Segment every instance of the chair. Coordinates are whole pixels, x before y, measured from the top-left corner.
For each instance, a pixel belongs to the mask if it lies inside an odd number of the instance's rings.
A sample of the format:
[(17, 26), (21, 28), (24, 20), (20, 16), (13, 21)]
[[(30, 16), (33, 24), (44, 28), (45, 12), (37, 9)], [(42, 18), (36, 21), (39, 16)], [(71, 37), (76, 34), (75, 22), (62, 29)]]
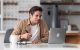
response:
[(9, 28), (6, 32), (4, 39), (4, 43), (10, 43), (9, 38), (11, 34), (14, 29), (12, 27), (10, 30)]

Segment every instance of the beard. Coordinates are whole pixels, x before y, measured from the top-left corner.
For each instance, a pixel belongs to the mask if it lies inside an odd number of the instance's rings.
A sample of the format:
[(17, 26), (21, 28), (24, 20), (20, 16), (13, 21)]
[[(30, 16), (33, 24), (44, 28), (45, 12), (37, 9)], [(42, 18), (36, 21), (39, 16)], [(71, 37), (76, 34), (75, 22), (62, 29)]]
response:
[(40, 23), (41, 20), (36, 20), (36, 23)]

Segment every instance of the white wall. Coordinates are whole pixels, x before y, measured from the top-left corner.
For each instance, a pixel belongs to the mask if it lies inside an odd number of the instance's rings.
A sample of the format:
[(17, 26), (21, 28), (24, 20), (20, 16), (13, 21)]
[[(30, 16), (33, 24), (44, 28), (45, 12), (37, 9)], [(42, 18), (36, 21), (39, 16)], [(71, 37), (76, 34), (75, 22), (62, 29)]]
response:
[[(24, 19), (29, 17), (28, 13), (19, 13), (19, 11), (29, 11), (29, 9), (33, 6), (40, 6), (40, 0), (14, 0), (14, 1), (18, 3), (18, 5), (4, 5), (3, 10), (4, 10), (3, 13), (4, 16), (2, 17), (7, 18), (11, 18)], [(6, 30), (14, 27), (16, 23), (17, 20), (4, 20), (3, 23), (3, 29)], [(2, 1), (7, 2), (13, 2), (13, 0), (4, 0)]]
[(70, 16), (69, 20), (71, 24), (76, 24), (80, 30), (80, 16)]
[[(67, 15), (65, 16), (60, 16), (64, 18), (64, 17), (67, 18), (67, 16), (69, 20), (69, 24), (76, 24), (79, 28), (80, 30), (80, 15)], [(62, 5), (60, 6), (59, 6), (61, 10), (65, 10), (68, 11), (66, 10), (73, 11), (80, 11), (80, 5)]]
[[(34, 6), (40, 6), (40, 0), (19, 0), (18, 2), (19, 12), (21, 10), (25, 11), (29, 11), (30, 8)], [(29, 17), (29, 14), (27, 13), (19, 13), (19, 17), (17, 18), (22, 19), (24, 19)]]

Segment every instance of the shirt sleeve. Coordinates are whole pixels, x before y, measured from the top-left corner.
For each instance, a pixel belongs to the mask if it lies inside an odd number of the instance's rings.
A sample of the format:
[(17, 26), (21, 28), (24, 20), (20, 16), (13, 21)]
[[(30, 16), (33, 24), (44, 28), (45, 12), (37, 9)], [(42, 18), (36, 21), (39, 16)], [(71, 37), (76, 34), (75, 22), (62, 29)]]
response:
[(41, 41), (44, 42), (48, 42), (48, 38), (49, 34), (48, 27), (45, 21), (43, 24), (44, 29), (43, 27), (43, 31), (44, 33), (42, 35)]

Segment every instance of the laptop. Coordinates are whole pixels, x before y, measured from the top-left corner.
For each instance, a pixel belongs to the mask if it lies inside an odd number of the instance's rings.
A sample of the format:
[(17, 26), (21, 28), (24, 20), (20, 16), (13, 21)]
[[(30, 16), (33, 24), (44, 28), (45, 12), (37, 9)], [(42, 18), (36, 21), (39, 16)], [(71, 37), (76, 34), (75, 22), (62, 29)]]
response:
[(65, 38), (66, 30), (62, 28), (51, 28), (50, 30), (48, 42), (50, 44), (60, 44), (65, 43)]

